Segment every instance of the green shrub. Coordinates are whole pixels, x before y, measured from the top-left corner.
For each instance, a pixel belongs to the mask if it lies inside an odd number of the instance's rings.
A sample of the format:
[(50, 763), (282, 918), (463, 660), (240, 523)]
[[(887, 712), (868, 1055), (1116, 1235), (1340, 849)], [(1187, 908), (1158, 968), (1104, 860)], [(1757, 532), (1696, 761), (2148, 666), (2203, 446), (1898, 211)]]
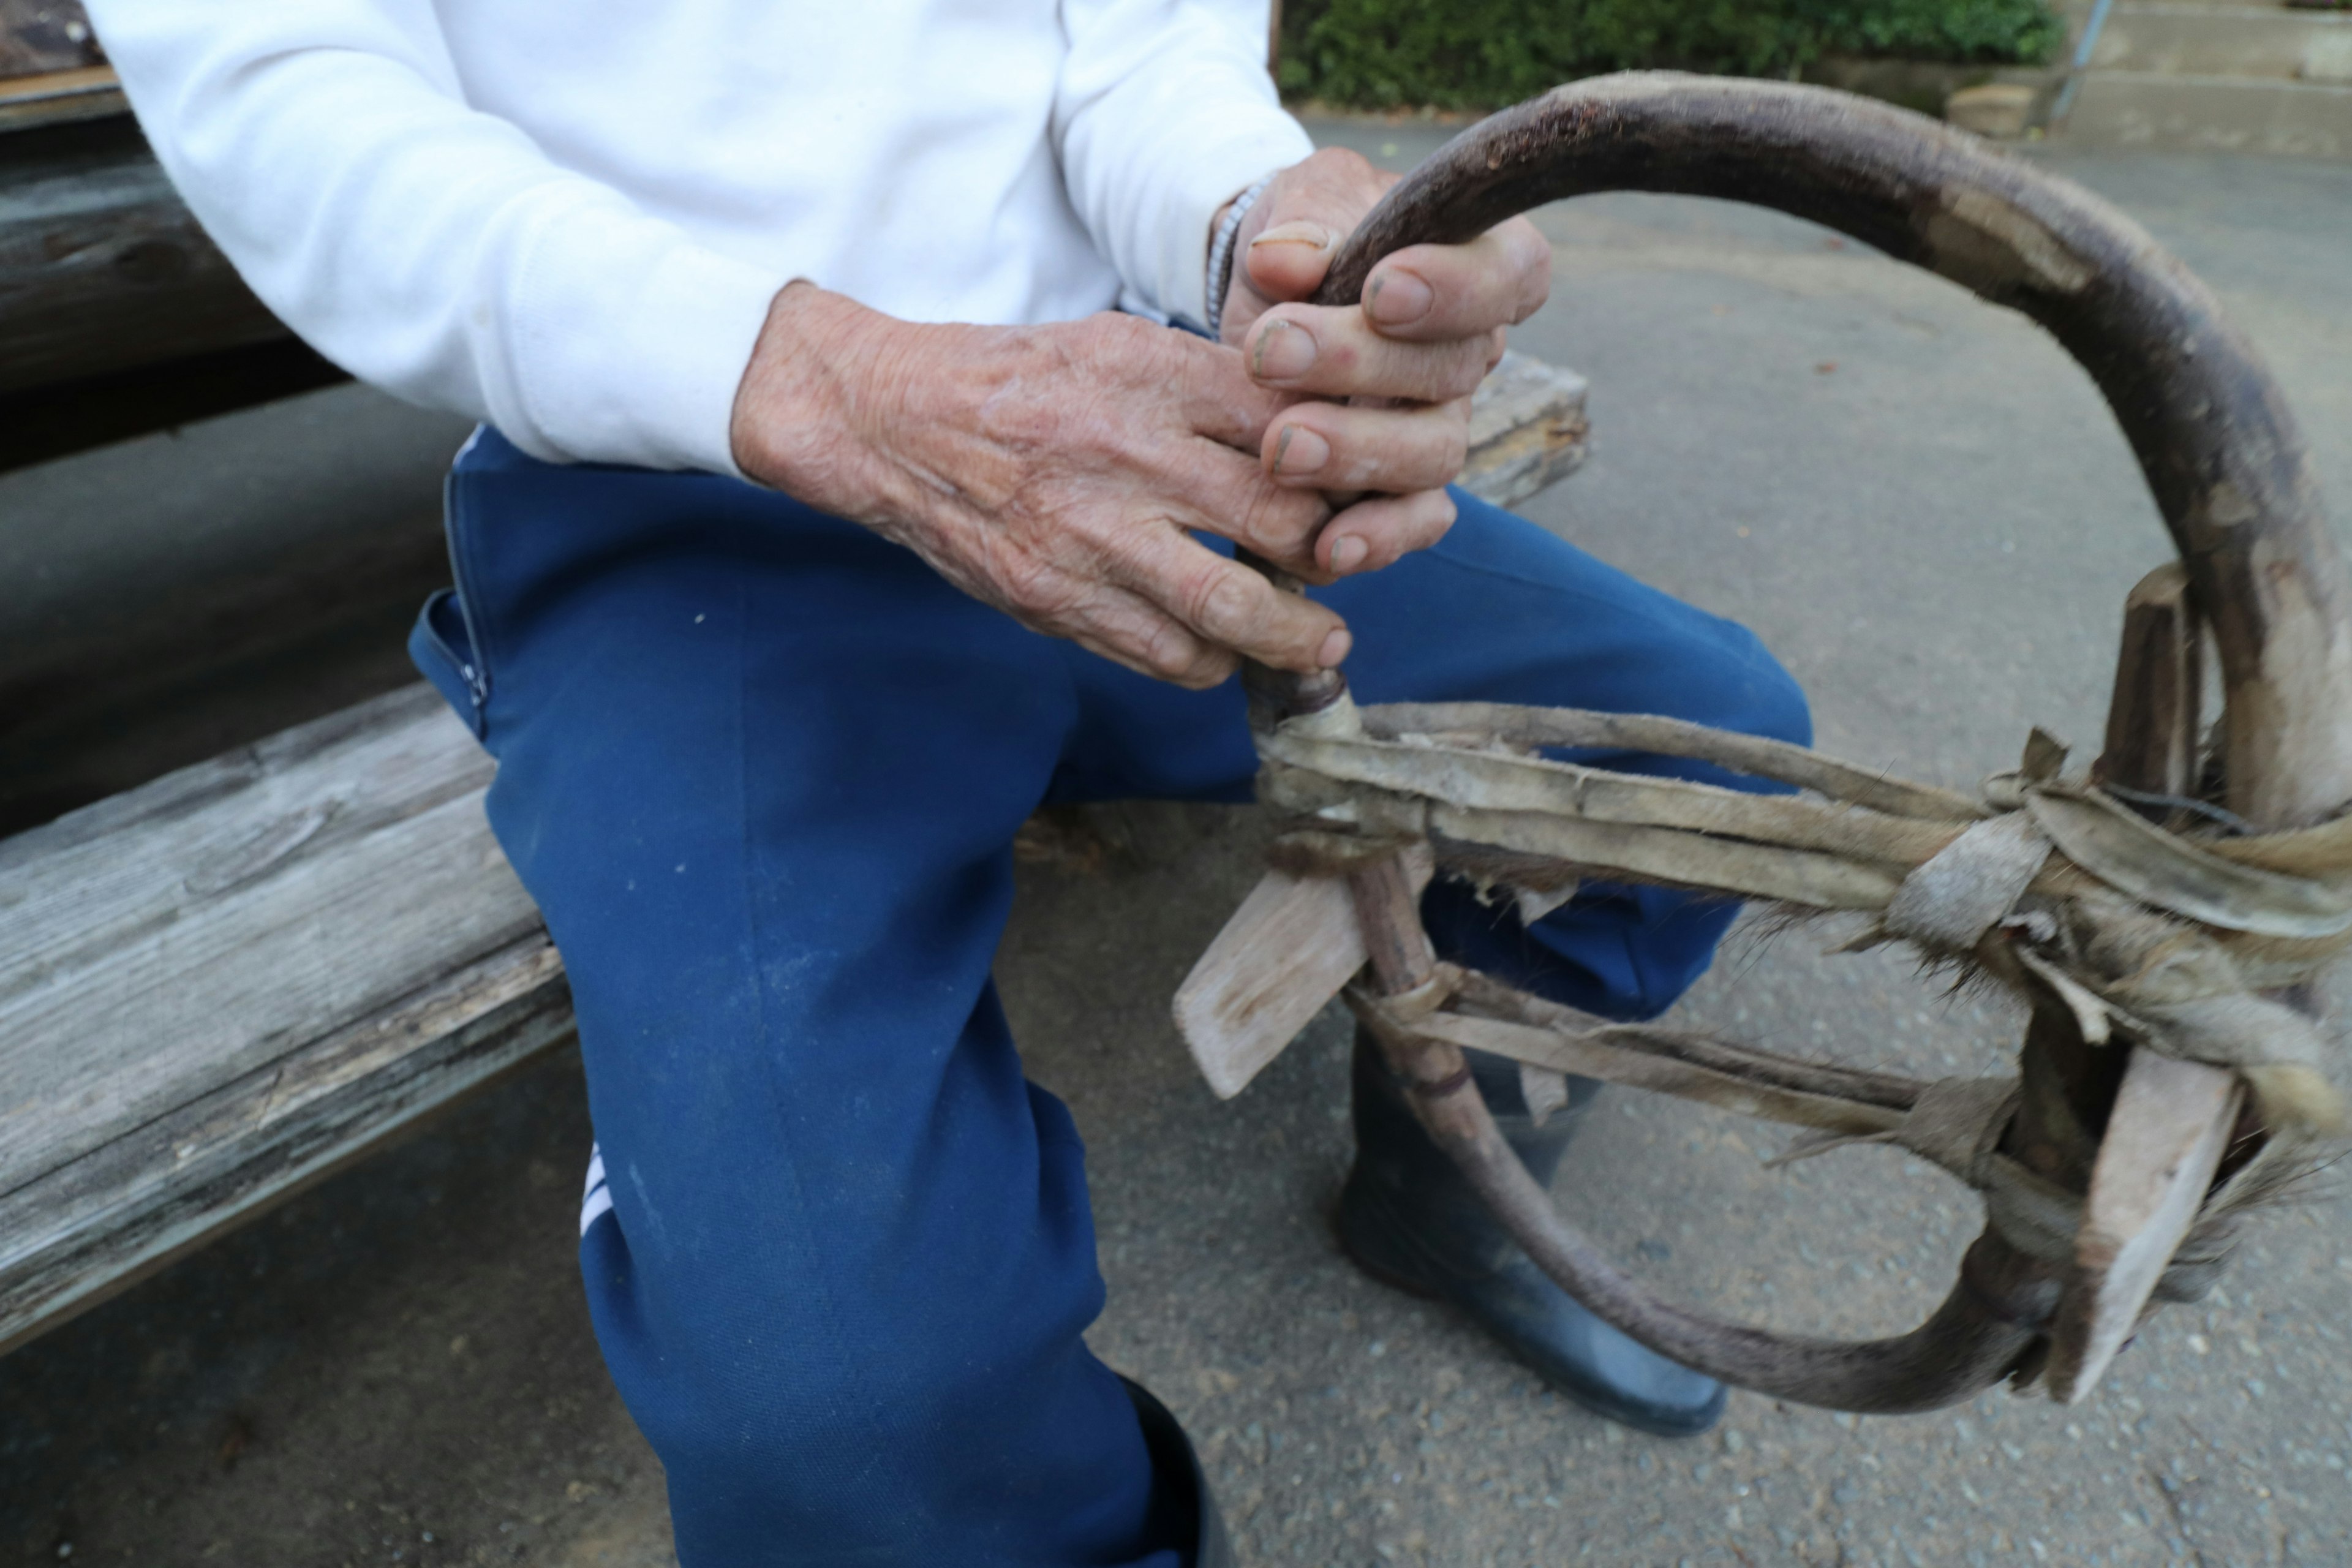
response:
[(1279, 79), (1285, 92), (1360, 106), (1487, 107), (1513, 102), (1563, 81), (1613, 69), (1664, 68), (1755, 76), (1790, 76), (1826, 52), (1977, 63), (2040, 63), (2063, 41), (2064, 25), (2043, 0), (1286, 0)]

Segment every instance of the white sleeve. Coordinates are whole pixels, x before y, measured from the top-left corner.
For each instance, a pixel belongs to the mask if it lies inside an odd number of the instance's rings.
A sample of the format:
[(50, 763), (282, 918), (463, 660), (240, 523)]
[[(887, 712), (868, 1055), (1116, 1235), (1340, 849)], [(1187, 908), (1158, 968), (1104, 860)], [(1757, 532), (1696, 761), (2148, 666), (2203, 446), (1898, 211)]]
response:
[(1057, 89), (1053, 127), (1066, 189), (1095, 244), (1133, 289), (1163, 312), (1199, 323), (1205, 320), (1205, 268), (1211, 222), (1218, 208), (1259, 177), (1308, 156), (1314, 145), (1295, 119), (1283, 110), (1265, 66), (1268, 11), (1265, 0), (1062, 0), (1068, 52)]
[(196, 216), (263, 301), (330, 360), (402, 397), (480, 417), (540, 458), (735, 472), (728, 437), (732, 398), (773, 295), (790, 277), (713, 251), (601, 183), (560, 168), (515, 124), (467, 109), (430, 0), (93, 0), (89, 7), (148, 140)]

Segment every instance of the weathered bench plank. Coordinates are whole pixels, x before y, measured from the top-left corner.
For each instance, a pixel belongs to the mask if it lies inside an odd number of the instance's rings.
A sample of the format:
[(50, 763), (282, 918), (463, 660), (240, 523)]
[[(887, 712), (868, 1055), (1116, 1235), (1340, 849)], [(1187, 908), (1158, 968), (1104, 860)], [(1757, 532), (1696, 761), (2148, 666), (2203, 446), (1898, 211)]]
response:
[(535, 910), (497, 848), (480, 807), (490, 763), (431, 689), (418, 685), (158, 781), (0, 845), (0, 1347), (318, 1174), (566, 1033), (569, 1016), (559, 967)]
[(1507, 507), (1527, 499), (1573, 471), (1588, 457), (1587, 383), (1580, 374), (1514, 352), (1507, 352), (1473, 397), (1468, 452), (1462, 485), (1494, 504)]
[[(156, 809), (137, 813), (147, 789), (120, 798), (100, 834), (73, 816), (0, 847), (0, 1193), (124, 1132), (532, 931), (539, 918), (491, 840), (478, 798), (489, 762), (429, 691), (410, 690), (361, 708), (320, 737), (315, 724), (275, 739), (244, 765), (214, 763), (208, 778), (154, 790)], [(207, 784), (222, 794), (192, 812), (182, 802)]]
[(116, 125), (89, 124), (0, 136), (0, 392), (46, 385), (284, 336), (287, 330), (247, 289), (184, 204), (127, 118)]

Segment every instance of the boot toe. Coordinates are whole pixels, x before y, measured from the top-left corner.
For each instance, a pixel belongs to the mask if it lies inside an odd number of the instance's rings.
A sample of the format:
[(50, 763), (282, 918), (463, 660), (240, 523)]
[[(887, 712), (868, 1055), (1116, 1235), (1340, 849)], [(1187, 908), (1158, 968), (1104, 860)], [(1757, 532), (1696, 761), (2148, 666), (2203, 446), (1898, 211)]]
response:
[(1381, 1282), (1415, 1295), (1446, 1301), (1465, 1311), (1564, 1395), (1606, 1417), (1654, 1435), (1670, 1437), (1695, 1436), (1714, 1426), (1726, 1405), (1725, 1385), (1652, 1352), (1580, 1306), (1515, 1247), (1499, 1267), (1454, 1268), (1433, 1248), (1418, 1243), (1366, 1183), (1351, 1175), (1335, 1217), (1341, 1246), (1357, 1265)]
[(1721, 1383), (1657, 1354), (1592, 1314), (1559, 1288), (1530, 1261), (1521, 1257), (1479, 1284), (1451, 1292), (1457, 1303), (1562, 1394), (1599, 1414), (1653, 1435), (1672, 1437), (1697, 1436), (1716, 1425), (1727, 1403), (1727, 1390)]

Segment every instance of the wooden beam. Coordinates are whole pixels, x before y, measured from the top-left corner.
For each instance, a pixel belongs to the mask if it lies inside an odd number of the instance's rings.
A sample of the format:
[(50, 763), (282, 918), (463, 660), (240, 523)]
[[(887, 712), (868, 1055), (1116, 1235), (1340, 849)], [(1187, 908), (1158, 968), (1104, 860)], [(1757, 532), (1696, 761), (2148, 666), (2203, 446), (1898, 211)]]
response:
[(128, 114), (129, 107), (114, 69), (110, 66), (95, 65), (0, 79), (0, 132)]
[(498, 850), (480, 805), (491, 763), (431, 688), (420, 684), (179, 773), (0, 845), (0, 1347), (24, 1340), (411, 1126), (421, 1117), (569, 1037), (568, 993), (536, 910)]
[(0, 393), (82, 378), (282, 336), (288, 331), (247, 289), (178, 196), (128, 120), (0, 137)]

